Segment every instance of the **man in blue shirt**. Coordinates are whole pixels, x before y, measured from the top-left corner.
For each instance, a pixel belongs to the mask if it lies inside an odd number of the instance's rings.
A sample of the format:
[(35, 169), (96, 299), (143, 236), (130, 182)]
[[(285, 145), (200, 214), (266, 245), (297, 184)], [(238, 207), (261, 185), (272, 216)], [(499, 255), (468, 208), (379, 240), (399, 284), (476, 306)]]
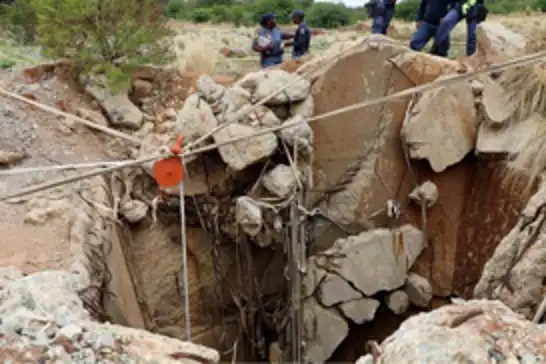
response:
[(458, 0), (455, 5), (444, 18), (439, 27), (435, 37), (435, 44), (441, 44), (449, 36), (451, 32), (462, 19), (466, 19), (467, 27), (467, 34), (466, 55), (471, 56), (476, 51), (476, 28), (479, 23), (485, 20), (488, 11), (483, 3), (483, 0)]
[[(410, 48), (413, 50), (420, 51), (425, 47), (429, 40), (435, 37), (441, 22), (454, 2), (454, 0), (421, 0), (421, 2), (417, 17), (417, 29), (410, 42)], [(450, 38), (449, 35), (440, 42), (435, 44), (432, 48), (431, 53), (439, 56), (446, 57), (450, 46)]]
[(291, 39), (294, 35), (283, 33), (277, 26), (274, 13), (267, 13), (262, 16), (260, 23), (261, 27), (257, 33), (257, 37), (253, 40), (252, 47), (253, 50), (260, 53), (260, 62), (262, 69), (280, 64), (283, 62), (284, 47), (283, 46), (283, 40), (287, 39)]
[(311, 40), (311, 34), (310, 30), (307, 26), (303, 21), (305, 15), (303, 11), (299, 10), (293, 12), (291, 17), (294, 24), (299, 25), (294, 35), (293, 44), (292, 59), (296, 59), (308, 53), (309, 53), (310, 44)]

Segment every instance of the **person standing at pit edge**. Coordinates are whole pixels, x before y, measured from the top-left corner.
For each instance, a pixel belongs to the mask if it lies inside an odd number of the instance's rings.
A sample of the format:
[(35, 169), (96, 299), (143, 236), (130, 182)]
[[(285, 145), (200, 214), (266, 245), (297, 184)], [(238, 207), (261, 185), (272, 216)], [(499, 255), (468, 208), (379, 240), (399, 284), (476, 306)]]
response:
[(262, 68), (266, 68), (280, 64), (283, 62), (283, 57), (284, 51), (283, 40), (294, 38), (293, 35), (282, 32), (277, 26), (275, 16), (273, 13), (267, 13), (262, 15), (260, 22), (261, 27), (258, 31), (256, 36), (253, 41), (252, 46), (253, 50), (260, 53), (260, 63)]
[[(440, 24), (450, 8), (454, 5), (455, 1), (453, 0), (421, 0), (420, 8), (419, 8), (416, 21), (417, 21), (417, 28), (410, 42), (410, 48), (416, 51), (420, 51), (425, 47), (428, 42), (436, 36)], [(445, 57), (447, 56), (450, 46), (450, 39), (449, 35), (440, 43), (436, 43), (431, 49), (430, 53), (438, 56)]]
[(458, 0), (454, 7), (451, 9), (441, 22), (435, 37), (435, 43), (434, 47), (438, 44), (442, 44), (461, 20), (466, 18), (467, 28), (466, 56), (470, 56), (475, 53), (477, 40), (476, 39), (476, 31), (477, 25), (486, 19), (488, 12), (483, 0)]
[(382, 34), (386, 35), (391, 22), (395, 12), (396, 0), (372, 0), (366, 4), (368, 16), (372, 18), (372, 34)]
[(310, 30), (304, 22), (305, 13), (301, 10), (295, 10), (291, 16), (292, 22), (298, 26), (293, 39), (293, 44), (292, 59), (296, 59), (301, 57), (309, 53), (310, 44), (311, 40), (311, 34)]

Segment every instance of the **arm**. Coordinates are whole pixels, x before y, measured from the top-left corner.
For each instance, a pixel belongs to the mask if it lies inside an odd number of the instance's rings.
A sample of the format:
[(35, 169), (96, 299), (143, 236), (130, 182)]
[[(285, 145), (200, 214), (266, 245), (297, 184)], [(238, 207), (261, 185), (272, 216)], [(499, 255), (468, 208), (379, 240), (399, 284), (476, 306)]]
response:
[(290, 33), (282, 33), (282, 37), (281, 35), (282, 40), (287, 40), (292, 39), (294, 38), (294, 34)]

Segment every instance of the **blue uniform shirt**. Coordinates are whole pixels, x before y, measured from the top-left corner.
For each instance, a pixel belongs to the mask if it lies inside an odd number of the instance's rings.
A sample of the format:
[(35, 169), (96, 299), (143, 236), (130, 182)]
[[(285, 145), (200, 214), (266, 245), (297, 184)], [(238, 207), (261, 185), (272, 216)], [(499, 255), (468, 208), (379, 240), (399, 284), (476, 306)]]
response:
[(308, 53), (310, 45), (311, 38), (311, 34), (310, 30), (305, 23), (300, 23), (295, 33), (293, 41), (293, 47), (292, 58), (295, 59), (300, 57)]
[[(260, 61), (262, 68), (264, 68), (280, 64), (283, 62), (283, 55), (284, 51), (282, 42), (283, 32), (278, 28), (268, 29), (264, 28), (260, 28), (257, 33), (257, 35), (270, 39), (273, 48), (264, 52), (261, 52)], [(252, 45), (256, 45), (257, 41), (255, 38)]]

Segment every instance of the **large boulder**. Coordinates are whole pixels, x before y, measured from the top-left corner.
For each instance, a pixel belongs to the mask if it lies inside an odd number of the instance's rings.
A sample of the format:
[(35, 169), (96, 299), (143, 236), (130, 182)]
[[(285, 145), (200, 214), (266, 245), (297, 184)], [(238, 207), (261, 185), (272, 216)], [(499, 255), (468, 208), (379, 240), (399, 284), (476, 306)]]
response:
[(249, 137), (260, 130), (250, 126), (239, 124), (231, 124), (214, 134), (214, 139), (216, 143), (221, 143), (239, 137), (247, 137), (237, 142), (221, 146), (218, 149), (222, 158), (227, 165), (236, 171), (239, 171), (271, 155), (276, 150), (278, 143), (276, 136), (272, 133), (268, 133), (255, 137)]
[(184, 137), (185, 141), (193, 141), (203, 136), (214, 129), (218, 124), (210, 106), (199, 94), (191, 94), (186, 100), (182, 109), (178, 113), (177, 117), (178, 131)]
[(535, 325), (515, 313), (498, 301), (472, 300), (439, 308), (429, 313), (421, 313), (406, 320), (397, 331), (385, 340), (373, 353), (360, 358), (356, 364), (439, 363), (465, 363), (488, 364), (493, 362), (520, 363), (542, 363), (546, 357), (546, 329), (545, 325)]
[(510, 30), (500, 23), (488, 21), (479, 24), (477, 28), (477, 51), (473, 56), (479, 64), (490, 63), (495, 63), (521, 55), (527, 45), (527, 39), (523, 36)]
[[(445, 118), (454, 122), (464, 146), (457, 154), (452, 154), (452, 166), (439, 173), (434, 172), (428, 163), (413, 160), (409, 166), (405, 161), (400, 135), (410, 97), (330, 116), (312, 123), (314, 146), (313, 181), (315, 186), (309, 195), (310, 205), (317, 206), (334, 221), (348, 228), (365, 229), (384, 226), (393, 222), (385, 212), (388, 199), (395, 199), (403, 208), (398, 224), (409, 223), (426, 230), (429, 246), (414, 265), (415, 271), (431, 283), (435, 295), (449, 296), (454, 293), (471, 295), (474, 284), (481, 274), (480, 268), (490, 256), (498, 242), (498, 237), (505, 235), (517, 217), (517, 213), (527, 197), (522, 185), (508, 186), (503, 182), (505, 177), (505, 163), (501, 161), (476, 159), (470, 152), (462, 161), (461, 156), (474, 147), (469, 141), (475, 125), (458, 122), (471, 119), (474, 107), (472, 92), (466, 85), (457, 86), (468, 91), (468, 95), (461, 95), (469, 110), (457, 113), (455, 117), (463, 115), (465, 119), (457, 119), (448, 114)], [(408, 50), (405, 46), (382, 36), (370, 36), (332, 51), (332, 58), (317, 58), (302, 66), (298, 74), (323, 66), (313, 76), (314, 115), (320, 115), (351, 105), (387, 95), (435, 80), (441, 76), (464, 71), (466, 66), (458, 62)], [(421, 205), (409, 202), (409, 194), (421, 183), (427, 180), (435, 184), (438, 190), (438, 201), (422, 216)], [(312, 248), (313, 252), (326, 249), (346, 233), (334, 224), (317, 224), (317, 237)], [(419, 131), (424, 131), (444, 123), (443, 116), (436, 114), (431, 121), (421, 117)], [(451, 96), (449, 101), (442, 102), (446, 109), (455, 110), (460, 107), (460, 100)]]
[(436, 172), (442, 172), (448, 167), (461, 161), (474, 148), (478, 123), (471, 86), (469, 82), (461, 82), (425, 92), (409, 111), (402, 130), (403, 137), (408, 145), (410, 156), (416, 159), (427, 159), (432, 169)]
[[(305, 100), (309, 94), (310, 82), (306, 79), (298, 75), (289, 73), (285, 71), (273, 69), (267, 72), (259, 74), (254, 93), (254, 98), (257, 100), (261, 100), (273, 94), (277, 94), (265, 103), (271, 105), (277, 105), (297, 102)], [(277, 92), (282, 89), (284, 90), (281, 92)]]
[[(340, 223), (353, 224), (364, 224), (372, 213), (384, 207), (386, 197), (401, 184), (406, 167), (401, 149), (399, 136), (409, 99), (406, 97), (392, 103), (377, 105), (331, 116), (312, 123), (314, 143), (314, 181), (318, 190), (325, 190), (326, 194), (316, 193), (311, 195), (311, 200), (317, 203), (328, 198), (330, 203), (323, 207), (330, 216)], [(314, 115), (320, 115), (357, 103), (376, 98), (433, 80), (442, 75), (456, 71), (458, 63), (425, 54), (418, 54), (410, 51), (402, 45), (384, 37), (372, 36), (349, 46), (332, 61), (323, 60), (324, 65), (317, 74), (312, 90), (314, 101)], [(300, 72), (317, 67), (320, 60), (305, 65)]]

